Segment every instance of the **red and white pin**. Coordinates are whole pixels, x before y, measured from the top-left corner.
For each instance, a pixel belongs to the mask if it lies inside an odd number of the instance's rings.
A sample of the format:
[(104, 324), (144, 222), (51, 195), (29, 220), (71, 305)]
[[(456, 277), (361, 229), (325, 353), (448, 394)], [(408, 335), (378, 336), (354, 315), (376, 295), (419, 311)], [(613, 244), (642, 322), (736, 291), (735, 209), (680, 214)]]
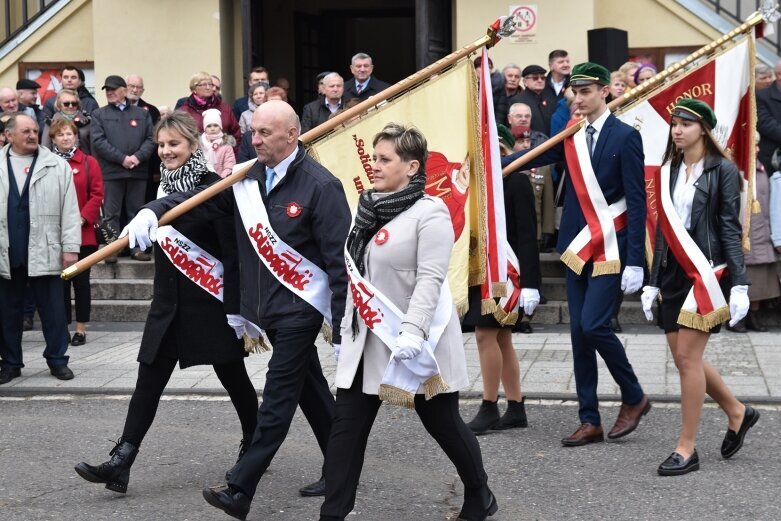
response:
[(72, 172), (74, 175), (79, 173), (81, 171), (77, 168), (73, 168), (72, 171)]
[(131, 119), (130, 122), (130, 126), (133, 127), (137, 127), (138, 125), (138, 121), (134, 119)]
[(295, 202), (290, 202), (287, 206), (286, 212), (289, 217), (294, 218), (299, 216), (302, 212), (302, 206)]
[(375, 237), (374, 242), (378, 245), (382, 245), (386, 243), (389, 239), (389, 233), (386, 229), (382, 228), (377, 233)]
[(24, 172), (25, 174), (29, 174), (30, 170), (30, 167), (29, 166), (24, 168)]

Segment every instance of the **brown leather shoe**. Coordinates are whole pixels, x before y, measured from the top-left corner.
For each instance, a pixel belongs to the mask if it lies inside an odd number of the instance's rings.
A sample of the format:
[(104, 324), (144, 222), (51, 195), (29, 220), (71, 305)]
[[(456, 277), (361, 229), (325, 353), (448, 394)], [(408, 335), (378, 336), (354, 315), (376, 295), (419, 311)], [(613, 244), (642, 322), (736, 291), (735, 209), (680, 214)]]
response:
[(595, 426), (589, 423), (584, 423), (571, 435), (561, 440), (562, 445), (567, 446), (580, 446), (592, 443), (604, 441), (604, 437), (603, 428), (600, 426)]
[(626, 404), (622, 404), (618, 416), (614, 425), (607, 435), (609, 439), (616, 439), (627, 435), (635, 430), (639, 424), (641, 417), (647, 414), (651, 408), (651, 404), (647, 395), (644, 395), (642, 400), (638, 404), (630, 406)]

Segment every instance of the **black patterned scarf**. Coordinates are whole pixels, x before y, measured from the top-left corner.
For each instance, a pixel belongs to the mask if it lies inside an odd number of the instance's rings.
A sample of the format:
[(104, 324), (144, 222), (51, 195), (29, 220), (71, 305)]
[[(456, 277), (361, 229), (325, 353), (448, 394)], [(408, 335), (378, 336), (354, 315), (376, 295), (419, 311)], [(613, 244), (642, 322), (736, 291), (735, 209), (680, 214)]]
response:
[(68, 161), (72, 159), (78, 147), (76, 146), (72, 147), (72, 148), (65, 151), (60, 150), (55, 144), (52, 150), (55, 154), (64, 159)]
[(183, 165), (174, 170), (168, 170), (161, 162), (160, 167), (160, 187), (165, 194), (170, 194), (174, 192), (185, 192), (194, 188), (199, 185), (202, 179), (209, 171), (206, 161), (200, 148), (198, 148)]

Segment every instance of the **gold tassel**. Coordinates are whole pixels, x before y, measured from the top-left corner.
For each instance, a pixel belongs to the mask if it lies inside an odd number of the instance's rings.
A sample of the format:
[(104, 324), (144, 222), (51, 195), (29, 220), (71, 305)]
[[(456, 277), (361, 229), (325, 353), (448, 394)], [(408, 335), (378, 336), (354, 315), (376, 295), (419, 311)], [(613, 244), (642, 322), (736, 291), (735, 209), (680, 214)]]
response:
[(709, 333), (711, 329), (730, 319), (729, 307), (723, 306), (703, 316), (695, 312), (681, 310), (678, 317), (677, 323), (685, 327)]
[(560, 259), (565, 265), (577, 274), (580, 275), (585, 265), (585, 262), (573, 252), (569, 250), (567, 250), (561, 255)]
[(481, 315), (485, 315), (492, 314), (496, 310), (497, 306), (495, 299), (482, 299), (481, 302)]
[(515, 312), (507, 313), (504, 309), (497, 305), (497, 309), (492, 316), (496, 319), (500, 326), (511, 326), (515, 325), (519, 317), (519, 313)]
[(271, 351), (271, 346), (267, 343), (262, 335), (256, 339), (250, 337), (246, 332), (243, 336), (244, 346), (245, 351), (250, 354), (255, 353), (259, 354), (265, 352)]
[(761, 206), (760, 201), (756, 199), (752, 201), (751, 208), (751, 213), (753, 214), (757, 214), (761, 212)]
[(595, 262), (593, 268), (592, 273), (592, 277), (611, 274), (619, 274), (621, 270), (620, 260), (611, 260), (609, 261)]
[(443, 393), (449, 391), (449, 387), (440, 374), (435, 374), (423, 383), (424, 390), (425, 394), (425, 399), (428, 401), (439, 393)]
[(468, 301), (468, 299), (461, 299), (456, 303), (456, 307), (457, 313), (459, 318), (463, 318), (468, 311), (469, 306)]
[(493, 297), (498, 298), (507, 296), (507, 290), (506, 283), (498, 282), (493, 282), (491, 288)]
[(332, 327), (324, 322), (321, 328), (321, 333), (326, 343), (333, 346), (333, 332)]
[(392, 405), (395, 405), (410, 409), (414, 409), (414, 394), (393, 386), (386, 384), (381, 384), (379, 390), (378, 396), (380, 400), (384, 401)]

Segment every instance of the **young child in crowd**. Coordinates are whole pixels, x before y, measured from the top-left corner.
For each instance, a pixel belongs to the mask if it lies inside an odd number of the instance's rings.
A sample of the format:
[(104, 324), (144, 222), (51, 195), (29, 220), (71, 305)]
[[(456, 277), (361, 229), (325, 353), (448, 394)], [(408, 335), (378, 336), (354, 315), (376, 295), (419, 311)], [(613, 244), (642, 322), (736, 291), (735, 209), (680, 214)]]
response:
[(203, 112), (203, 123), (204, 131), (200, 138), (200, 145), (203, 151), (208, 164), (217, 174), (224, 178), (231, 173), (236, 161), (233, 149), (235, 145), (235, 139), (230, 135), (223, 134), (221, 114), (218, 109), (208, 109)]

